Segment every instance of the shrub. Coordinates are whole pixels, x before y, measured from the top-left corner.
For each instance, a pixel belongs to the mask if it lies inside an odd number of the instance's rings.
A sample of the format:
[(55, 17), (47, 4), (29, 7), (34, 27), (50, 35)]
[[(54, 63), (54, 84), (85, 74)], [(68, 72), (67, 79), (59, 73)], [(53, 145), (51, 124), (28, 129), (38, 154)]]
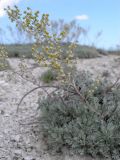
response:
[[(50, 69), (46, 71), (41, 75), (40, 80), (41, 80), (46, 83), (49, 83), (54, 81), (57, 80), (58, 76), (57, 71), (55, 70)], [(64, 71), (67, 76), (68, 72), (69, 74), (70, 72), (72, 77), (76, 72), (76, 67), (74, 64), (72, 68), (64, 64), (63, 67)]]
[[(27, 8), (24, 12), (21, 12), (19, 8), (16, 6), (15, 6), (12, 8), (10, 8), (9, 6), (5, 9), (11, 22), (15, 22), (16, 26), (19, 27), (19, 21), (24, 31), (31, 34), (34, 40), (34, 43), (32, 47), (32, 55), (35, 61), (39, 64), (43, 66), (52, 68), (53, 70), (57, 70), (57, 72), (59, 75), (59, 80), (64, 81), (68, 80), (69, 77), (66, 76), (63, 69), (63, 65), (65, 64), (72, 68), (72, 62), (73, 52), (76, 47), (76, 43), (70, 43), (68, 46), (66, 53), (67, 57), (63, 60), (63, 58), (62, 54), (64, 53), (64, 49), (62, 44), (68, 33), (65, 29), (64, 27), (62, 31), (62, 32), (59, 33), (59, 35), (51, 33), (50, 30), (51, 26), (50, 28), (49, 14), (41, 14), (41, 16), (39, 11), (31, 11), (33, 10), (28, 7)], [(43, 46), (41, 45), (44, 44)]]
[(28, 44), (13, 44), (9, 45), (6, 45), (7, 53), (8, 51), (8, 56), (11, 57), (17, 58), (25, 56), (27, 58), (33, 58), (32, 56), (32, 52), (31, 48), (32, 50), (32, 45)]
[(10, 68), (9, 62), (8, 62), (6, 58), (7, 58), (7, 53), (5, 47), (1, 45), (0, 48), (0, 71), (6, 70), (6, 69)]
[(0, 71), (6, 70), (11, 68), (10, 67), (10, 66), (8, 61), (6, 60), (0, 60)]
[(76, 57), (81, 58), (93, 58), (100, 57), (100, 55), (96, 48), (95, 47), (83, 46), (77, 46), (75, 53)]
[(52, 81), (56, 80), (57, 76), (57, 72), (53, 71), (50, 69), (48, 70), (42, 74), (40, 78), (43, 82), (48, 83), (52, 82)]
[(58, 93), (54, 94), (47, 98), (42, 101), (43, 102), (39, 101), (39, 108), (42, 112), (41, 118), (41, 122), (43, 134), (43, 138), (46, 140), (46, 144), (50, 151), (61, 152), (64, 147), (75, 153), (80, 154), (87, 154), (95, 157), (99, 156), (103, 158), (110, 158), (114, 159), (115, 157), (119, 158), (120, 152), (120, 137), (119, 139), (120, 131), (120, 87), (115, 83), (117, 85), (112, 85), (106, 80), (95, 80), (91, 79), (91, 75), (87, 74), (83, 72), (83, 73), (76, 75), (74, 81), (74, 85), (64, 86), (63, 89), (64, 90), (62, 94)]
[(119, 57), (120, 53), (120, 49), (112, 50), (113, 49), (109, 50), (108, 51), (109, 55), (118, 55)]
[(106, 50), (98, 48), (97, 51), (102, 55), (108, 55), (108, 52)]

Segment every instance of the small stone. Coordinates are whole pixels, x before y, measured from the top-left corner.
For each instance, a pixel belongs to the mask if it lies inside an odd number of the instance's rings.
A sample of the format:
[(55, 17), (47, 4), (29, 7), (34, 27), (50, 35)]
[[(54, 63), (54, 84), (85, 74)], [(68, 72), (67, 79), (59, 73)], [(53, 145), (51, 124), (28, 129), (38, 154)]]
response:
[(31, 152), (32, 151), (34, 147), (32, 146), (30, 146), (27, 150), (27, 152)]
[(0, 112), (1, 115), (4, 115), (5, 113), (2, 109)]
[(20, 136), (18, 135), (11, 137), (11, 141), (14, 142), (19, 142), (20, 138)]
[(25, 160), (35, 160), (30, 156), (26, 157), (25, 156)]
[(14, 154), (19, 156), (22, 155), (22, 151), (20, 150), (16, 150), (15, 149)]

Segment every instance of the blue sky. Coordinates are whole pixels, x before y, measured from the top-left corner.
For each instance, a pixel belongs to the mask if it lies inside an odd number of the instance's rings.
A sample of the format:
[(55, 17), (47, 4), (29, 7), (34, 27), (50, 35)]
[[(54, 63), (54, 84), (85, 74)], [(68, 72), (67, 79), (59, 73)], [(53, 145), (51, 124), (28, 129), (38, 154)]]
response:
[[(85, 28), (89, 28), (88, 36), (84, 41), (88, 43), (94, 43), (98, 46), (105, 48), (115, 47), (118, 44), (120, 44), (120, 0), (92, 0), (0, 0), (0, 10), (2, 10), (2, 7), (7, 5), (8, 3), (12, 6), (15, 2), (23, 11), (27, 6), (29, 6), (34, 10), (38, 10), (42, 13), (49, 13), (51, 21), (52, 20), (54, 20), (63, 19), (68, 22), (76, 18), (79, 25)], [(8, 23), (10, 24), (9, 20), (8, 20), (7, 16), (2, 13), (0, 17), (0, 27), (4, 27), (8, 25)], [(102, 31), (102, 36), (98, 39), (95, 38), (96, 34), (100, 31)], [(2, 3), (6, 2), (7, 3), (3, 5)]]

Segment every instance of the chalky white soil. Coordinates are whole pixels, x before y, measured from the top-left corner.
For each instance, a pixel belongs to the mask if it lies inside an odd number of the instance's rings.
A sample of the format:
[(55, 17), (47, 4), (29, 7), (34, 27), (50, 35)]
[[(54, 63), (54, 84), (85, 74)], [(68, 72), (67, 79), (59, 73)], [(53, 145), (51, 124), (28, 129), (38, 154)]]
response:
[[(65, 154), (61, 156), (51, 156), (47, 151), (41, 139), (40, 129), (39, 122), (39, 116), (40, 112), (37, 111), (38, 104), (37, 103), (38, 97), (41, 96), (41, 90), (36, 91), (27, 96), (22, 103), (19, 108), (17, 113), (17, 105), (23, 95), (28, 91), (35, 87), (37, 87), (30, 82), (25, 80), (26, 79), (21, 79), (19, 75), (12, 74), (12, 71), (1, 71), (0, 74), (0, 160), (89, 160), (91, 159), (86, 157), (82, 157), (70, 156)], [(77, 66), (78, 70), (87, 70), (91, 72), (94, 76), (98, 76), (105, 72), (109, 72), (109, 78), (113, 81), (117, 80), (115, 79), (120, 76), (120, 57), (116, 56), (103, 56), (103, 57), (92, 59), (82, 59), (77, 61)], [(31, 70), (36, 79), (37, 80), (40, 75), (44, 70), (42, 67), (40, 68), (34, 64), (33, 60), (28, 60), (24, 63), (26, 63), (30, 69), (27, 71)], [(18, 65), (19, 59), (9, 59), (12, 68), (18, 70)], [(32, 77), (30, 73), (27, 78)]]

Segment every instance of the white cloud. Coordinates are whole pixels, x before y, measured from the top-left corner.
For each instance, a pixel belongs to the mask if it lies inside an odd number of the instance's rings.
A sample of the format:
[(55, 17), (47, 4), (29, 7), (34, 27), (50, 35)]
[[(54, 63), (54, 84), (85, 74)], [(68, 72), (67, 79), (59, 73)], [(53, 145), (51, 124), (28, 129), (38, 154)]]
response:
[(88, 20), (89, 19), (88, 15), (82, 14), (84, 15), (79, 15), (75, 17), (75, 19), (80, 20)]
[(8, 6), (12, 6), (18, 3), (20, 0), (0, 0), (0, 17), (4, 16), (5, 14), (4, 8), (6, 8)]

